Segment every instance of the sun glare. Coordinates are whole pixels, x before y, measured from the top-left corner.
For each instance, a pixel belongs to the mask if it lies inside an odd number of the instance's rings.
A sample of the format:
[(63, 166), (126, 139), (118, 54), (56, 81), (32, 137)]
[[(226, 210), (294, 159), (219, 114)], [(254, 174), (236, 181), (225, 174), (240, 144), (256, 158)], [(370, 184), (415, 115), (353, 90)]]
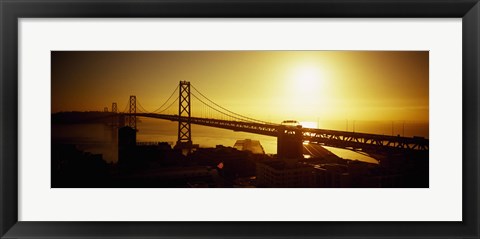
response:
[(295, 85), (297, 89), (300, 93), (306, 93), (315, 92), (320, 87), (321, 79), (320, 73), (318, 69), (314, 67), (302, 67), (297, 69), (294, 74), (293, 79), (295, 83)]
[(303, 64), (292, 69), (290, 74), (288, 77), (288, 84), (286, 84), (286, 92), (288, 92), (288, 97), (284, 97), (284, 106), (288, 108), (290, 113), (300, 116), (306, 115), (319, 108), (319, 105), (322, 104), (324, 95), (323, 88), (323, 74), (320, 67), (312, 64)]
[(315, 122), (304, 121), (300, 122), (300, 126), (301, 124), (303, 128), (317, 128), (317, 123)]

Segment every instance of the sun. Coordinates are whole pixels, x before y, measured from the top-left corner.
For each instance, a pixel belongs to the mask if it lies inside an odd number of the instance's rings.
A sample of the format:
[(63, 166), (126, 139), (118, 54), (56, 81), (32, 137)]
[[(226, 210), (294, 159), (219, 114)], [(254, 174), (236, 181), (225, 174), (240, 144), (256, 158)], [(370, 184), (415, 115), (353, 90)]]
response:
[(321, 84), (322, 79), (319, 69), (315, 67), (309, 66), (303, 66), (305, 67), (300, 67), (296, 69), (292, 77), (294, 82), (295, 87), (294, 87), (297, 91), (297, 92), (302, 94), (307, 93), (312, 93), (318, 90)]
[(318, 128), (318, 126), (317, 122), (306, 121), (302, 121), (298, 123), (300, 123), (300, 126), (301, 124), (303, 128)]
[(314, 111), (317, 111), (321, 109), (322, 102), (324, 102), (323, 98), (325, 97), (323, 87), (324, 78), (320, 66), (309, 64), (303, 64), (292, 68), (288, 76), (287, 84), (285, 84), (285, 93), (283, 98), (282, 96), (283, 107), (285, 107), (285, 111), (295, 118), (302, 117), (310, 114)]

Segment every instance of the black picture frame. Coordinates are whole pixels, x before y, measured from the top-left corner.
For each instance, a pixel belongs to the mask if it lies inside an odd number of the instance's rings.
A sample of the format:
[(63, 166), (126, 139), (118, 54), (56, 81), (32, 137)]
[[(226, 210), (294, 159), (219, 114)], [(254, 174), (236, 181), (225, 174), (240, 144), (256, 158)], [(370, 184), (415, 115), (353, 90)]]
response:
[[(392, 0), (251, 0), (145, 0), (141, 1), (129, 0), (108, 1), (78, 0), (16, 0), (0, 0), (1, 30), (1, 63), (0, 154), (0, 238), (173, 238), (249, 238), (439, 238), (479, 238), (479, 209), (478, 205), (479, 193), (479, 107), (480, 7), (478, 0), (410, 0), (406, 1)], [(350, 18), (354, 17), (445, 18), (462, 18), (463, 69), (462, 90), (463, 124), (462, 128), (463, 140), (462, 156), (463, 166), (463, 222), (457, 222), (46, 222), (18, 221), (18, 151), (18, 79), (18, 18), (73, 18), (75, 17), (108, 18), (141, 17), (258, 17), (263, 18), (292, 17), (327, 17)]]

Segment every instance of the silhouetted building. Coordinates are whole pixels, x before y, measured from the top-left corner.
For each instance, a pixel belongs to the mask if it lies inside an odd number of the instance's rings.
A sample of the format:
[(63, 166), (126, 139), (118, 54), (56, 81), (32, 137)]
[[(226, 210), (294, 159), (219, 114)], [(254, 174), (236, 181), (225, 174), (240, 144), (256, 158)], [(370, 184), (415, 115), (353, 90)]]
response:
[(299, 163), (293, 159), (288, 160), (279, 160), (265, 161), (257, 164), (256, 178), (258, 187), (290, 188), (300, 188), (315, 187), (315, 182), (314, 167), (305, 164)]
[(131, 159), (132, 161), (135, 156), (136, 140), (136, 130), (128, 126), (126, 126), (118, 129), (118, 162), (120, 164), (128, 164)]
[(255, 176), (255, 162), (251, 158), (253, 154), (249, 152), (245, 151), (240, 151), (232, 147), (226, 147), (218, 144), (215, 148), (201, 148), (195, 151), (191, 156), (192, 161), (200, 165), (207, 165), (217, 167), (221, 163), (222, 166), (220, 172), (221, 176), (230, 180), (240, 177), (248, 177)]
[(314, 169), (315, 187), (324, 188), (329, 187), (328, 182), (328, 177), (327, 170), (323, 168), (316, 166)]
[(303, 157), (303, 146), (301, 126), (294, 127), (292, 126), (278, 126), (277, 145), (277, 155), (279, 159), (292, 158), (299, 158)]
[(235, 179), (232, 186), (235, 188), (255, 188), (256, 186), (256, 176), (251, 176), (253, 177), (247, 177), (239, 178)]
[(79, 150), (73, 145), (53, 143), (52, 146), (52, 159), (51, 168), (52, 172), (51, 185), (54, 188), (94, 187), (104, 187), (105, 185), (108, 174), (108, 165), (103, 159), (101, 154), (93, 154), (85, 152)]
[(340, 164), (336, 164), (332, 163), (333, 164), (323, 164), (320, 166), (316, 166), (315, 169), (316, 187), (339, 188), (351, 187), (350, 180), (350, 176), (347, 165)]
[(237, 140), (235, 144), (234, 143), (234, 148), (241, 151), (249, 151), (255, 154), (265, 154), (265, 152), (262, 146), (258, 140), (244, 139), (246, 140)]
[(161, 187), (170, 188), (183, 187), (181, 188), (190, 187), (223, 187), (223, 180), (219, 177), (218, 172), (215, 168), (204, 166), (175, 166), (171, 167), (156, 167), (148, 168), (132, 173), (125, 175), (121, 178), (119, 180), (130, 183), (138, 187)]
[(381, 175), (374, 177), (375, 181), (378, 184), (375, 186), (379, 187), (384, 188), (391, 188), (400, 187), (404, 186), (404, 176), (402, 175), (397, 175)]

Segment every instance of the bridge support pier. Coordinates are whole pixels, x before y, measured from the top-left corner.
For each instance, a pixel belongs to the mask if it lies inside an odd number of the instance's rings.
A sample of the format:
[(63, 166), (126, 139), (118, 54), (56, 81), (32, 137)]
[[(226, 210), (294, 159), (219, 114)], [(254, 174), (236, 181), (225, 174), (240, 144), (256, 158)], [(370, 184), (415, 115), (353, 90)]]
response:
[(303, 158), (303, 146), (301, 126), (294, 129), (285, 127), (286, 126), (280, 126), (278, 130), (277, 143), (277, 155), (279, 159), (298, 159)]

